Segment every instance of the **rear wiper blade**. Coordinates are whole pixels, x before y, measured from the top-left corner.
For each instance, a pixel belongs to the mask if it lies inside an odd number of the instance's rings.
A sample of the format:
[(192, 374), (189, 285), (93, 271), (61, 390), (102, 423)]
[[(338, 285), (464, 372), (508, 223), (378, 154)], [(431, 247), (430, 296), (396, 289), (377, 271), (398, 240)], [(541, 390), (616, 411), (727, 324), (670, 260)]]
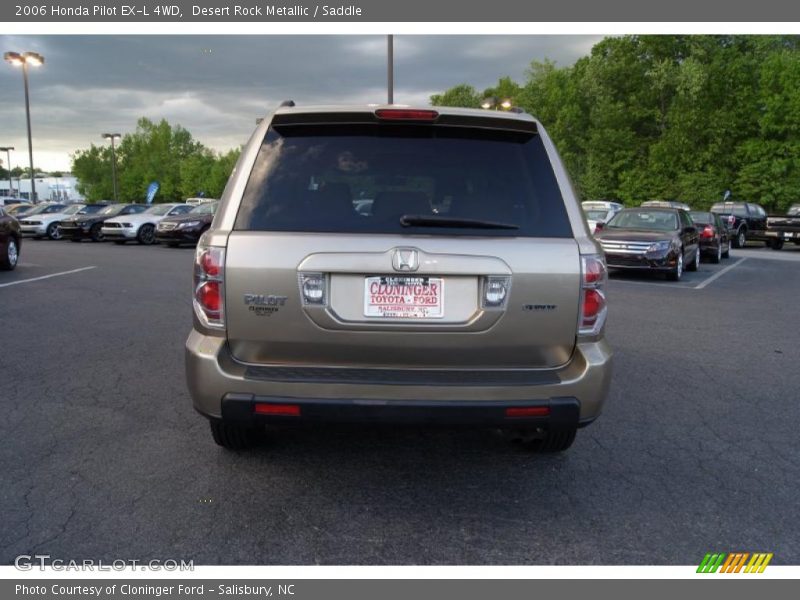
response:
[(455, 218), (438, 215), (412, 215), (408, 214), (400, 217), (400, 224), (405, 227), (413, 226), (434, 227), (469, 228), (480, 229), (492, 229), (515, 230), (520, 228), (516, 225), (507, 223), (484, 220), (461, 218)]

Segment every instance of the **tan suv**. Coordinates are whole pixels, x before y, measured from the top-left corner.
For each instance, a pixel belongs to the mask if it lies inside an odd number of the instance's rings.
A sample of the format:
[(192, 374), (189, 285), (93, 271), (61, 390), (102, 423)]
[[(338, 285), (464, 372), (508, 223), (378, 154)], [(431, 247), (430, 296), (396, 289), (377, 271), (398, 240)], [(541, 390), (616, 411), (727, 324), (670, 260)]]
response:
[(186, 343), (186, 375), (196, 409), (210, 420), (214, 441), (234, 450), (250, 446), (272, 422), (324, 421), (471, 424), (504, 429), (533, 450), (560, 451), (572, 445), (577, 428), (592, 422), (600, 413), (610, 382), (611, 352), (604, 339), (606, 270), (602, 253), (591, 236), (557, 151), (541, 124), (528, 115), (463, 109), (413, 109), (393, 105), (377, 107), (280, 107), (258, 126), (229, 180), (210, 230), (200, 239), (194, 263), (194, 327)]

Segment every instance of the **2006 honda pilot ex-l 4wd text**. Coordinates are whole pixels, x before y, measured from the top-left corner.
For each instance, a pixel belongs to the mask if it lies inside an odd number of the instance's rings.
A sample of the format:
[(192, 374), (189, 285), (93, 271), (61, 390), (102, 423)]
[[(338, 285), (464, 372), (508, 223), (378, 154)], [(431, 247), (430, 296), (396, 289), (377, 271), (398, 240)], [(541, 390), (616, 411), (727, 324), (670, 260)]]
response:
[(186, 373), (195, 408), (209, 419), (215, 442), (232, 450), (247, 447), (273, 422), (325, 421), (478, 424), (515, 433), (511, 436), (536, 451), (560, 451), (572, 445), (577, 429), (598, 417), (609, 388), (611, 353), (604, 339), (606, 269), (601, 251), (591, 236), (563, 165), (543, 126), (527, 114), (460, 109), (412, 109), (391, 105), (380, 107), (281, 107), (262, 122), (244, 150), (227, 185), (211, 227), (200, 239), (194, 262), (194, 327), (186, 343)]

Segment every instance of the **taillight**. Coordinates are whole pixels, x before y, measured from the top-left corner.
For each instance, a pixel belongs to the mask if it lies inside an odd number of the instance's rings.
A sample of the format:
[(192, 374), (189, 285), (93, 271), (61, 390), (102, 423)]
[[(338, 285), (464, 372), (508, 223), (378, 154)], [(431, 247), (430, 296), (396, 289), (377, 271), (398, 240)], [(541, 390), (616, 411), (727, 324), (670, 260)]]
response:
[(581, 259), (581, 308), (579, 318), (579, 326), (578, 335), (583, 336), (595, 336), (601, 331), (605, 321), (607, 310), (606, 298), (604, 291), (607, 279), (607, 270), (603, 259), (596, 255), (583, 255)]
[(733, 215), (729, 215), (728, 220), (728, 226), (732, 228), (735, 224), (735, 216)]
[(224, 260), (225, 252), (224, 248), (198, 246), (195, 256), (194, 275), (194, 292), (193, 305), (196, 315), (205, 326), (216, 328), (224, 328), (225, 324), (224, 317)]
[(380, 119), (387, 120), (405, 120), (428, 121), (432, 121), (438, 118), (439, 114), (436, 110), (403, 109), (377, 109), (374, 114)]
[(597, 222), (595, 226), (594, 233), (597, 233), (603, 230), (604, 224), (603, 222)]
[(704, 238), (713, 238), (715, 234), (715, 232), (712, 226), (705, 226), (702, 232), (701, 233), (701, 237)]

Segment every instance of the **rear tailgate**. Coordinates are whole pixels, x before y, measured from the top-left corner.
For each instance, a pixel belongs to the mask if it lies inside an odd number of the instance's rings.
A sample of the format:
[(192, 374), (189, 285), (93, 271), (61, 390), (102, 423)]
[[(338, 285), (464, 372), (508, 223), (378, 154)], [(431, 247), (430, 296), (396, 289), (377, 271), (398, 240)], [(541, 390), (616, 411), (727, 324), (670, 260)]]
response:
[[(234, 232), (229, 239), (226, 261), (226, 303), (228, 342), (234, 358), (247, 363), (385, 367), (552, 368), (568, 362), (575, 342), (579, 298), (580, 266), (577, 244), (572, 240), (536, 239), (491, 240), (495, 256), (483, 254), (475, 240), (431, 239), (410, 241), (400, 236), (362, 236), (344, 252), (342, 236), (328, 235)], [(397, 317), (368, 315), (368, 286), (378, 277), (397, 278), (391, 262), (395, 248), (418, 250), (420, 267), (413, 277), (441, 283), (441, 308), (432, 316)], [(480, 303), (483, 281), (486, 276), (511, 276), (510, 296), (503, 310), (482, 309)], [(298, 279), (300, 273), (322, 273), (329, 284), (327, 306), (309, 306), (303, 304)]]

